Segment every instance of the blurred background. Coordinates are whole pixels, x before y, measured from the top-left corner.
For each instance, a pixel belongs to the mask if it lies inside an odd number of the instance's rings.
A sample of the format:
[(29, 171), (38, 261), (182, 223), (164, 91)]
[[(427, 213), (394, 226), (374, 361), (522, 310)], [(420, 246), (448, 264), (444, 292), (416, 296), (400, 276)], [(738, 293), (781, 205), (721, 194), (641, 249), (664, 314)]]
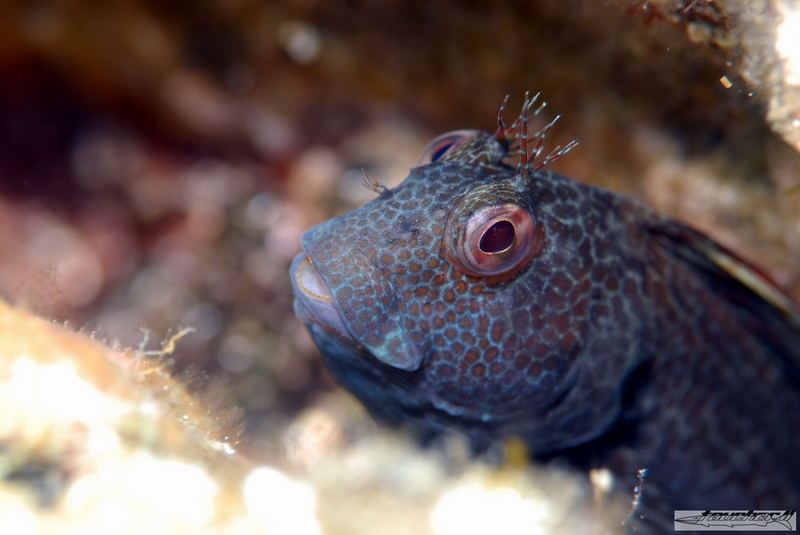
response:
[(388, 186), (399, 184), (429, 139), (444, 131), (462, 128), (493, 129), (498, 106), (507, 92), (515, 110), (525, 90), (542, 91), (550, 114), (565, 115), (551, 139), (552, 145), (578, 139), (580, 146), (554, 168), (576, 179), (632, 195), (703, 230), (764, 267), (796, 298), (800, 297), (800, 194), (796, 190), (800, 166), (791, 132), (798, 121), (790, 91), (790, 44), (779, 47), (780, 22), (790, 19), (778, 1), (753, 14), (745, 2), (708, 0), (506, 1), (293, 1), (219, 0), (191, 3), (175, 0), (39, 1), (4, 0), (0, 5), (0, 295), (15, 305), (89, 333), (113, 345), (151, 349), (184, 326), (194, 327), (172, 354), (176, 369), (225, 380), (233, 404), (244, 408), (245, 437), (255, 452), (305, 408), (336, 390), (302, 325), (293, 317), (288, 267), (304, 230), (375, 196), (361, 186), (362, 170)]

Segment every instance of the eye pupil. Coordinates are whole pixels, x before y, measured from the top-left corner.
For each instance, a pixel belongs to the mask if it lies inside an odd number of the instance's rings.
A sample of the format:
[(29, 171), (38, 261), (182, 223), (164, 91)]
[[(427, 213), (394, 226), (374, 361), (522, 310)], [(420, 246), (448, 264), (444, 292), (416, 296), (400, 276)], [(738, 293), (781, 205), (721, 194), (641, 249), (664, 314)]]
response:
[(454, 144), (453, 142), (448, 142), (450, 143), (445, 143), (435, 150), (431, 155), (430, 159), (431, 163), (434, 163), (441, 159)]
[(480, 249), (486, 253), (497, 253), (505, 250), (513, 244), (515, 237), (515, 227), (510, 221), (502, 220), (495, 223), (486, 230), (480, 240)]

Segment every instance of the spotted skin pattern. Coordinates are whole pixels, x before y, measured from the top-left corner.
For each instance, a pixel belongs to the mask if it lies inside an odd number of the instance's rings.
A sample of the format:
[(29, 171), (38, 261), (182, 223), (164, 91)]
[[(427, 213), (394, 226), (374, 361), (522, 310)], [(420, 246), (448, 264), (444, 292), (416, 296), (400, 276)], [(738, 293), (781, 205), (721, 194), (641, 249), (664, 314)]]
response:
[[(800, 504), (800, 333), (796, 306), (756, 273), (754, 283), (740, 274), (756, 272), (711, 239), (653, 211), (635, 200), (573, 181), (549, 170), (507, 165), (506, 158), (513, 150), (503, 136), (473, 131), (462, 144), (436, 161), (414, 168), (403, 183), (360, 208), (309, 230), (302, 238), (305, 259), (324, 284), (346, 330), (317, 319), (311, 311), (318, 305), (302, 291), (297, 268), (293, 268), (297, 314), (304, 320), (335, 377), (382, 420), (413, 425), (429, 431), (457, 430), (469, 437), (478, 450), (506, 436), (521, 436), (538, 459), (563, 458), (584, 469), (606, 467), (616, 476), (618, 492), (631, 494), (639, 468), (646, 468), (641, 501), (627, 527), (640, 532), (672, 532), (672, 509), (741, 508), (793, 508)], [(536, 254), (507, 273), (485, 277), (470, 275), (459, 260), (458, 236), (471, 215), (482, 208), (508, 203), (526, 210), (534, 222)], [(512, 141), (523, 143), (519, 132)]]

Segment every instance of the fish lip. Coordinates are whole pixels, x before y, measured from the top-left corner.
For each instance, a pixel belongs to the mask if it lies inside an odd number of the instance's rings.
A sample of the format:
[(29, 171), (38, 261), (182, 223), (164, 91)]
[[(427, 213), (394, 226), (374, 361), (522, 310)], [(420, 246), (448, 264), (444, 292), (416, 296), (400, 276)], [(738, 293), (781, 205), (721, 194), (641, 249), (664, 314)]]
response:
[(290, 269), (290, 276), (295, 296), (293, 304), (295, 315), (305, 324), (318, 324), (336, 332), (342, 337), (355, 342), (355, 338), (350, 333), (334, 299), (329, 287), (313, 264), (311, 257), (304, 252), (300, 252), (293, 260)]

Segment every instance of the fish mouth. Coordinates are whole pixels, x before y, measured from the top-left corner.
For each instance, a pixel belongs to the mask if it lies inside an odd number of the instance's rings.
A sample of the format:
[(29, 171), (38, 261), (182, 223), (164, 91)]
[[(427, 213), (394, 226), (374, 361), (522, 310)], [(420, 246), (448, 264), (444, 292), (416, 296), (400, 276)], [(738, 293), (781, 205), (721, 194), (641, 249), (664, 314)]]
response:
[(342, 337), (355, 341), (349, 331), (328, 287), (313, 264), (309, 256), (304, 253), (300, 253), (294, 259), (290, 268), (290, 275), (295, 297), (293, 304), (295, 314), (304, 324), (319, 324), (335, 331)]

